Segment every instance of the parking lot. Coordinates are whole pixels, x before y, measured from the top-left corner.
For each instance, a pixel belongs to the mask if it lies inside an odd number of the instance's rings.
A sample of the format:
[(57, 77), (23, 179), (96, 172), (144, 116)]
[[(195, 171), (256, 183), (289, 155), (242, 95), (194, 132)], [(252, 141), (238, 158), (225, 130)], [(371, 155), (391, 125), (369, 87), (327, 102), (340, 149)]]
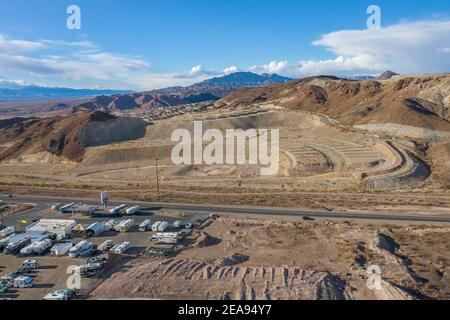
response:
[[(105, 210), (97, 210), (95, 214), (91, 216), (76, 212), (64, 213), (49, 208), (38, 210), (34, 208), (26, 212), (22, 212), (19, 217), (9, 217), (6, 226), (13, 226), (19, 229), (24, 220), (28, 223), (42, 219), (74, 220), (85, 229), (96, 222), (120, 221), (128, 219), (134, 219), (134, 225), (128, 231), (123, 233), (112, 230), (107, 230), (87, 240), (98, 246), (107, 240), (111, 240), (116, 244), (127, 242), (131, 243), (130, 249), (120, 256), (121, 260), (127, 260), (147, 254), (149, 248), (156, 247), (171, 247), (167, 245), (157, 245), (151, 240), (151, 236), (156, 233), (151, 231), (143, 232), (139, 231), (139, 225), (146, 220), (150, 219), (152, 223), (159, 221), (165, 221), (170, 225), (165, 232), (178, 232), (184, 230), (180, 228), (173, 228), (174, 221), (180, 221), (183, 226), (190, 224), (197, 226), (207, 219), (209, 215), (205, 214), (163, 210), (159, 208), (141, 208), (138, 214), (128, 215), (113, 215), (109, 213), (109, 208)], [(33, 288), (10, 288), (7, 293), (0, 294), (0, 298), (25, 300), (32, 299), (42, 299), (49, 291), (65, 289), (67, 280), (72, 275), (68, 269), (70, 267), (83, 265), (87, 258), (69, 258), (67, 254), (61, 257), (52, 256), (48, 253), (42, 256), (35, 256), (7, 255), (0, 253), (0, 277), (17, 270), (21, 266), (23, 261), (30, 258), (38, 260), (40, 268), (26, 275), (33, 279)], [(100, 282), (102, 278), (115, 271), (116, 267), (121, 265), (117, 255), (108, 254), (101, 255), (115, 260), (113, 264), (106, 264), (107, 268), (100, 270), (93, 276), (81, 279), (82, 289), (77, 292), (82, 297), (91, 289)], [(76, 244), (83, 240), (83, 235), (78, 235), (69, 239), (65, 239), (59, 242), (70, 242)], [(98, 251), (95, 255), (102, 254)]]

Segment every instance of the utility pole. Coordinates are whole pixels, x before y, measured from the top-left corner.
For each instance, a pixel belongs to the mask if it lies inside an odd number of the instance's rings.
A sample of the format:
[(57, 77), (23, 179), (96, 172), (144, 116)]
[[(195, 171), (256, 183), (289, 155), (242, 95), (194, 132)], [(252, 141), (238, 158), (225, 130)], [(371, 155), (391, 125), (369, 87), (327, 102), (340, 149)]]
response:
[(156, 182), (157, 192), (158, 202), (160, 199), (160, 193), (159, 182), (159, 178), (158, 161), (160, 159), (156, 158), (155, 163), (156, 161)]

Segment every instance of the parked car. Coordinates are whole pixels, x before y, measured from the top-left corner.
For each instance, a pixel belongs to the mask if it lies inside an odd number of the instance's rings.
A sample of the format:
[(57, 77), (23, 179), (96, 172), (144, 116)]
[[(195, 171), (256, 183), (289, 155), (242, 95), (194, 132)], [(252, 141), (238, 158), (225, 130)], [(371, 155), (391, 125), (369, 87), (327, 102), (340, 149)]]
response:
[(16, 278), (15, 277), (13, 284), (15, 288), (32, 288), (33, 286), (33, 280), (31, 277), (25, 276), (20, 276)]
[(9, 273), (5, 275), (0, 278), (0, 281), (8, 281), (12, 283), (13, 283), (14, 279), (20, 276), (21, 275), (16, 272), (13, 272)]
[(27, 274), (31, 273), (32, 269), (26, 266), (22, 266), (17, 270), (17, 274), (23, 275), (27, 275)]
[(8, 292), (9, 288), (9, 286), (6, 286), (0, 285), (0, 294), (4, 294)]
[(9, 288), (12, 287), (12, 281), (8, 280), (0, 280), (0, 287), (5, 287)]
[(32, 259), (28, 259), (24, 261), (23, 260), (22, 266), (25, 267), (29, 268), (33, 270), (41, 268), (37, 260)]
[(73, 299), (76, 295), (76, 293), (74, 290), (70, 289), (66, 289), (62, 290), (58, 290), (52, 291), (47, 294), (43, 297), (43, 300), (69, 300)]

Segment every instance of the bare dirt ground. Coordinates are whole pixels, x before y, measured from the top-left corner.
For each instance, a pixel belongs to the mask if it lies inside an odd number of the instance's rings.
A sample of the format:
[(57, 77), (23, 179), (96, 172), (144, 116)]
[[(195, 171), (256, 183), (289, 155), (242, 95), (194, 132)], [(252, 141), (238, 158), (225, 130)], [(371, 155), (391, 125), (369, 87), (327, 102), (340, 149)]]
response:
[[(114, 298), (224, 299), (450, 299), (450, 277), (448, 271), (450, 244), (450, 227), (435, 225), (366, 225), (354, 223), (337, 223), (326, 221), (303, 222), (295, 221), (275, 221), (268, 219), (240, 219), (220, 217), (203, 230), (195, 232), (177, 256), (167, 259), (143, 258), (127, 263), (124, 269), (114, 274), (92, 292), (91, 299)], [(379, 266), (381, 271), (381, 290), (370, 290), (367, 286), (367, 268), (373, 265)]]

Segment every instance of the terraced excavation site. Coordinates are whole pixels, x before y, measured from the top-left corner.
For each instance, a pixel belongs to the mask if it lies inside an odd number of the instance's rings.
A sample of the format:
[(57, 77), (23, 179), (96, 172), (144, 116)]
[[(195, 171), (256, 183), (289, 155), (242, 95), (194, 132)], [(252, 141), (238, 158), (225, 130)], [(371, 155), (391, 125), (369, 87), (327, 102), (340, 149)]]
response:
[[(385, 211), (390, 205), (397, 206), (403, 204), (423, 206), (435, 206), (437, 211), (449, 206), (448, 190), (442, 191), (437, 178), (433, 176), (431, 166), (414, 152), (414, 146), (410, 141), (387, 139), (374, 134), (365, 133), (338, 125), (324, 116), (307, 112), (280, 110), (271, 106), (257, 106), (240, 111), (216, 110), (193, 116), (183, 116), (157, 122), (150, 125), (138, 121), (142, 137), (117, 143), (106, 144), (110, 130), (118, 130), (116, 125), (94, 122), (90, 124), (91, 129), (83, 129), (87, 146), (79, 164), (65, 157), (58, 157), (48, 152), (28, 151), (18, 158), (1, 163), (0, 183), (5, 193), (30, 192), (87, 196), (104, 189), (120, 197), (144, 200), (157, 200), (156, 187), (156, 159), (158, 159), (158, 173), (160, 188), (159, 200), (164, 201), (228, 203), (310, 207), (315, 208), (366, 209), (368, 197), (373, 199), (373, 211), (379, 207)], [(171, 142), (171, 133), (178, 128), (186, 128), (192, 132), (194, 121), (203, 120), (203, 129), (217, 128), (223, 130), (233, 128), (247, 129), (280, 128), (280, 169), (276, 177), (260, 176), (260, 165), (173, 165), (171, 158), (171, 152), (176, 143)], [(392, 198), (392, 191), (402, 193), (400, 198)], [(410, 194), (414, 189), (421, 189), (418, 193)], [(98, 141), (90, 141), (94, 135)], [(121, 122), (126, 123), (127, 119), (122, 118)]]
[[(125, 114), (112, 115), (99, 111), (78, 111), (67, 117), (10, 120), (1, 130), (0, 169), (0, 187), (3, 192), (15, 193), (32, 192), (63, 195), (96, 196), (100, 190), (109, 190), (116, 197), (140, 200), (285, 206), (334, 210), (404, 210), (435, 212), (447, 212), (450, 204), (449, 195), (450, 123), (448, 119), (449, 75), (435, 75), (412, 78), (404, 77), (381, 81), (354, 81), (330, 77), (313, 77), (260, 88), (238, 91), (206, 107), (202, 104), (203, 111), (192, 113), (179, 111), (166, 119), (150, 121), (138, 115), (131, 119)], [(260, 174), (261, 165), (206, 165), (202, 164), (174, 165), (171, 156), (176, 142), (171, 141), (173, 130), (183, 128), (193, 134), (194, 121), (202, 121), (203, 130), (218, 129), (224, 134), (227, 129), (278, 129), (280, 134), (280, 161), (278, 173), (274, 176), (264, 176)], [(251, 136), (248, 141), (256, 140), (257, 136)], [(160, 191), (157, 195), (157, 175)]]

